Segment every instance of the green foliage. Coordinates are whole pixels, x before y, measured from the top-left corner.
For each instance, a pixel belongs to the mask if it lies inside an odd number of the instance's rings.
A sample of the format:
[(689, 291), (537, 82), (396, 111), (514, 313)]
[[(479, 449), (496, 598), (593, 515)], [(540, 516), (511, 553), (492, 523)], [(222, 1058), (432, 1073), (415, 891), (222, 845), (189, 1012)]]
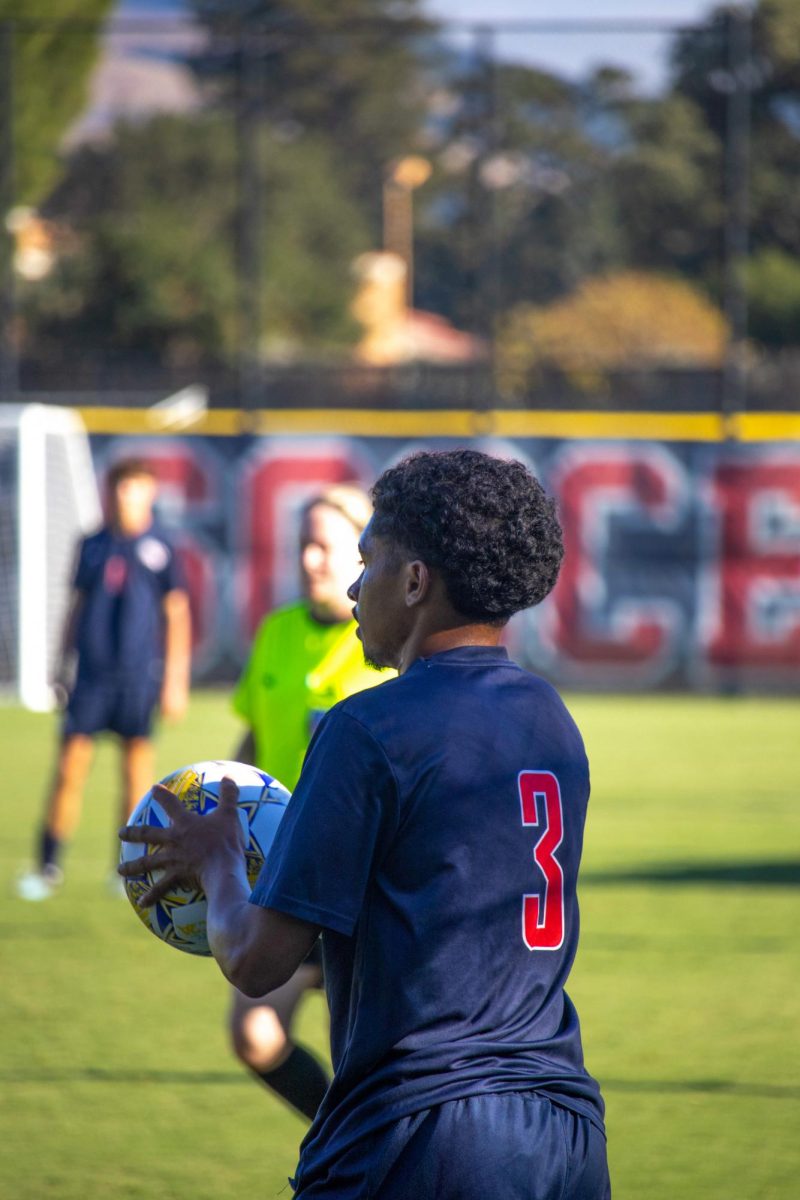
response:
[(800, 336), (800, 264), (796, 258), (778, 249), (766, 249), (749, 259), (746, 270), (746, 286), (749, 308), (749, 328), (753, 338), (768, 347), (777, 347), (797, 343)]
[(616, 218), (624, 230), (628, 261), (642, 267), (700, 274), (707, 263), (718, 253), (720, 227), (723, 219), (723, 201), (715, 182), (721, 172), (722, 146), (712, 130), (704, 123), (702, 111), (691, 101), (677, 93), (653, 100), (626, 99), (614, 108), (627, 125), (627, 137), (610, 164), (610, 183), (615, 200)]
[(523, 395), (541, 370), (560, 371), (584, 389), (599, 385), (607, 372), (629, 369), (676, 367), (719, 367), (726, 342), (726, 323), (720, 311), (687, 281), (649, 273), (628, 271), (585, 279), (574, 293), (547, 306), (521, 305), (509, 312), (501, 327), (497, 345), (497, 361), (501, 386), (510, 394)]
[[(102, 23), (113, 7), (113, 0), (48, 0), (48, 4), (20, 4), (19, 0), (0, 0), (0, 22), (24, 16), (26, 23), (13, 31), (12, 40), (13, 67), (11, 77), (13, 112), (14, 171), (14, 203), (35, 206), (45, 198), (61, 173), (60, 141), (72, 122), (79, 116), (87, 101), (90, 74), (98, 54), (98, 38)], [(62, 24), (78, 18), (84, 27), (78, 32), (71, 31)], [(27, 24), (42, 18), (41, 26)]]
[[(418, 119), (413, 41), (424, 25), (415, 15), (417, 0), (347, 0), (334, 6), (309, 0), (284, 4), (197, 2), (196, 14), (214, 36), (193, 63), (208, 104), (193, 116), (162, 116), (144, 125), (119, 126), (107, 145), (81, 148), (73, 158), (64, 184), (48, 202), (47, 214), (64, 231), (57, 269), (48, 280), (19, 287), (30, 354), (70, 342), (92, 353), (140, 352), (160, 361), (199, 363), (229, 359), (237, 353), (245, 328), (248, 351), (257, 335), (263, 352), (312, 352), (348, 345), (358, 333), (349, 315), (352, 257), (376, 244), (383, 171), (392, 155), (407, 150)], [(240, 246), (246, 229), (260, 226), (261, 261), (245, 267)], [(244, 182), (240, 153), (250, 154), (250, 184)], [(259, 308), (255, 330), (242, 305)]]
[(410, 151), (423, 114), (416, 82), (419, 69), (418, 37), (431, 27), (419, 14), (421, 0), (280, 0), (190, 0), (196, 16), (214, 34), (227, 34), (230, 51), (212, 43), (212, 51), (194, 60), (199, 79), (212, 82), (215, 94), (237, 104), (242, 102), (241, 72), (249, 77), (243, 94), (260, 119), (271, 124), (329, 139), (342, 157), (341, 171), (351, 178), (357, 195), (368, 207), (376, 205), (385, 168), (393, 157)]
[[(588, 1067), (600, 1078), (606, 1099), (614, 1200), (728, 1200), (734, 1196), (794, 1200), (800, 1166), (797, 1130), (800, 1064), (794, 1031), (799, 948), (796, 935), (798, 815), (794, 778), (798, 700), (580, 696), (569, 703), (586, 739), (593, 777), (580, 894), (583, 933), (569, 989), (580, 1013)], [(228, 988), (211, 962), (181, 955), (148, 936), (123, 900), (106, 895), (116, 809), (116, 746), (101, 744), (62, 895), (44, 905), (24, 904), (10, 894), (15, 871), (29, 856), (56, 735), (55, 721), (6, 707), (0, 732), (4, 768), (0, 885), (4, 894), (0, 1012), (0, 1194), (19, 1200), (130, 1200), (217, 1200), (221, 1197), (286, 1195), (304, 1123), (247, 1077), (228, 1049), (224, 1025)], [(163, 729), (158, 742), (158, 775), (203, 755), (226, 757), (241, 733), (224, 693), (194, 693), (186, 723)], [(326, 1043), (326, 1019), (320, 994), (305, 1000), (298, 1035), (322, 1054)]]
[(624, 239), (607, 185), (608, 148), (592, 134), (586, 119), (586, 100), (580, 88), (547, 72), (515, 64), (495, 63), (491, 70), (479, 62), (451, 90), (457, 113), (440, 137), (435, 156), (436, 171), (432, 184), (421, 192), (418, 231), (420, 251), (419, 290), (433, 297), (433, 308), (443, 301), (457, 322), (485, 334), (492, 332), (498, 314), (521, 302), (546, 302), (572, 289), (582, 276), (609, 268), (624, 255)]
[[(349, 345), (355, 334), (349, 313), (351, 257), (381, 244), (381, 195), (389, 164), (396, 156), (422, 152), (434, 167), (430, 181), (413, 193), (416, 303), (487, 336), (524, 304), (541, 309), (571, 295), (583, 280), (628, 270), (680, 276), (720, 303), (731, 201), (727, 188), (732, 87), (747, 85), (750, 114), (747, 239), (753, 259), (747, 272), (752, 334), (767, 347), (800, 344), (793, 261), (800, 259), (800, 14), (796, 0), (760, 0), (753, 8), (752, 39), (743, 71), (731, 73), (731, 40), (740, 19), (728, 4), (714, 8), (700, 30), (682, 30), (673, 38), (670, 81), (663, 95), (640, 95), (625, 72), (602, 66), (580, 84), (512, 61), (486, 62), (477, 40), (473, 58), (436, 42), (418, 0), (191, 0), (191, 9), (210, 37), (191, 61), (204, 105), (197, 113), (118, 129), (107, 146), (81, 149), (69, 164), (65, 185), (49, 196), (61, 169), (58, 142), (83, 102), (97, 38), (54, 25), (17, 31), (17, 199), (45, 205), (59, 232), (57, 271), (39, 284), (18, 283), (30, 355), (68, 344), (193, 363), (231, 358), (257, 325), (263, 352), (310, 352)], [(260, 197), (241, 201), (242, 169), (236, 142), (244, 128), (263, 184), (262, 256), (248, 272), (237, 247)], [(99, 18), (110, 9), (110, 0), (53, 0), (46, 18)], [(245, 292), (252, 304), (258, 273), (264, 278), (253, 322), (242, 309)], [(18, 9), (18, 0), (0, 0), (0, 17)]]
[[(116, 350), (147, 350), (177, 361), (199, 362), (232, 356), (237, 346), (240, 297), (237, 269), (237, 230), (241, 219), (235, 129), (222, 114), (163, 116), (143, 125), (120, 126), (109, 146), (83, 148), (71, 162), (68, 177), (48, 206), (49, 215), (73, 228), (73, 238), (52, 278), (27, 289), (25, 310), (30, 326), (40, 338), (70, 337)], [(311, 137), (285, 144), (263, 133), (254, 146), (265, 185), (260, 207), (265, 280), (263, 338), (318, 348), (345, 343), (353, 334), (348, 313), (351, 258), (367, 245), (362, 219), (341, 183), (328, 147)]]
[[(730, 136), (730, 94), (736, 80), (747, 89), (749, 164), (749, 198), (748, 233), (751, 250), (756, 254), (769, 247), (800, 256), (800, 11), (795, 0), (761, 0), (754, 9), (750, 43), (743, 66), (733, 73), (729, 40), (734, 34), (733, 10), (721, 6), (713, 11), (700, 37), (686, 31), (676, 39), (673, 56), (675, 93), (690, 98), (717, 141)], [(710, 192), (721, 194), (722, 173), (708, 175), (706, 185)], [(715, 270), (711, 249), (701, 267), (708, 279)], [(796, 330), (790, 340), (796, 344), (800, 335)]]

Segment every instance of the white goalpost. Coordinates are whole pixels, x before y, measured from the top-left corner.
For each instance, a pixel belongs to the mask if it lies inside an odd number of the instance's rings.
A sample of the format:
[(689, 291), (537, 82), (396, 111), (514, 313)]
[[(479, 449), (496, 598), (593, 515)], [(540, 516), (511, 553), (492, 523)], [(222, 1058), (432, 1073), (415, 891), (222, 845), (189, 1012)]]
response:
[(70, 410), (38, 404), (0, 406), (0, 692), (35, 711), (46, 711), (53, 706), (51, 680), (57, 661), (61, 631), (69, 599), (71, 576), (77, 539), (101, 524), (101, 508), (87, 435), (78, 415)]

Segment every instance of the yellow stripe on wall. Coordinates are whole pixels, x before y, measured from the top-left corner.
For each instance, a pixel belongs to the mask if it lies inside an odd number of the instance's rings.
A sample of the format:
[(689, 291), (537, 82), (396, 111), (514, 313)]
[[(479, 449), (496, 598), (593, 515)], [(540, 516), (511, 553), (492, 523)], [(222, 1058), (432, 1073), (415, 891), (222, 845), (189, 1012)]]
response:
[(83, 421), (87, 432), (98, 434), (194, 435), (237, 436), (243, 432), (242, 413), (239, 409), (215, 409), (200, 413), (190, 419), (170, 421), (163, 410), (147, 408), (93, 406), (76, 408)]
[(800, 440), (800, 413), (739, 413), (727, 419), (718, 413), (651, 413), (538, 410), (369, 410), (353, 409), (212, 409), (185, 420), (171, 421), (164, 410), (144, 408), (84, 407), (78, 409), (88, 433), (105, 434), (238, 436), (245, 433), (260, 436), (332, 434), (362, 437), (431, 438), (439, 437), (458, 438), (485, 437), (607, 440), (611, 439), (692, 442), (719, 442), (727, 437), (744, 442)]
[(738, 414), (732, 417), (733, 436), (738, 440), (750, 442), (759, 441), (787, 441), (800, 440), (800, 413), (777, 412), (766, 412), (762, 413), (748, 413)]
[(714, 442), (725, 436), (721, 415), (713, 413), (637, 413), (623, 412), (499, 411), (494, 414), (494, 432), (503, 437), (536, 437), (602, 439), (635, 439)]

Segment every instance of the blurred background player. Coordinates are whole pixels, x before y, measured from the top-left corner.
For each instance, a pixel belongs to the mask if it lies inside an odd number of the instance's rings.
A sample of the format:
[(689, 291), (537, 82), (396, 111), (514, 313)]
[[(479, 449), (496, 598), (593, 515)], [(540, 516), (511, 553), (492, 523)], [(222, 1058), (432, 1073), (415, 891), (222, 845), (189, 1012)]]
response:
[(177, 554), (167, 536), (154, 523), (153, 511), (158, 484), (148, 463), (131, 457), (115, 463), (108, 474), (108, 522), (79, 544), (73, 596), (62, 637), (62, 656), (55, 689), (66, 702), (58, 757), (39, 841), (37, 868), (18, 879), (17, 892), (24, 900), (46, 900), (62, 881), (61, 851), (77, 827), (96, 734), (109, 730), (121, 739), (121, 815), (124, 821), (152, 783), (154, 773), (151, 731), (156, 710), (169, 719), (179, 719), (185, 712), (189, 689), (191, 628), (188, 598)]
[[(250, 655), (233, 697), (233, 707), (250, 727), (234, 758), (265, 769), (292, 790), (297, 782), (309, 740), (323, 714), (339, 700), (381, 682), (385, 676), (366, 666), (346, 590), (360, 570), (358, 540), (373, 511), (369, 497), (355, 486), (333, 485), (312, 498), (303, 508), (300, 530), (300, 568), (303, 598), (268, 615), (259, 628)], [(239, 1059), (280, 1096), (309, 1119), (313, 1119), (328, 1086), (328, 1075), (314, 1056), (291, 1041), (291, 1025), (299, 1002), (306, 989), (322, 986), (320, 953), (316, 948), (287, 983), (270, 994), (253, 1000), (235, 990), (230, 1017), (231, 1043)]]

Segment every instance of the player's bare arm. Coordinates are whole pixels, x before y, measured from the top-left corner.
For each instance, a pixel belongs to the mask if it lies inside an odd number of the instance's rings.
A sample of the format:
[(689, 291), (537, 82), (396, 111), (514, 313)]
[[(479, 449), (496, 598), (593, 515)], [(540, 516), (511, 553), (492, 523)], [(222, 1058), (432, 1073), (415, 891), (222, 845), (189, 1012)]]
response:
[(165, 624), (165, 654), (164, 675), (161, 693), (161, 710), (164, 718), (178, 720), (185, 714), (188, 700), (191, 654), (191, 620), (188, 596), (183, 589), (173, 589), (164, 596), (163, 605)]
[(207, 895), (207, 940), (219, 967), (232, 984), (247, 995), (260, 997), (286, 982), (308, 954), (319, 933), (318, 927), (271, 909), (265, 909), (249, 904), (250, 888), (245, 869), (244, 846), (237, 810), (238, 788), (232, 780), (225, 779), (220, 790), (220, 803), (213, 813), (202, 816), (187, 811), (172, 792), (158, 784), (153, 791), (172, 823), (166, 828), (128, 826), (119, 831), (122, 841), (147, 844), (150, 850), (141, 858), (119, 865), (122, 876), (136, 876), (155, 869), (164, 873), (141, 899), (141, 907), (151, 906), (177, 885), (188, 882), (197, 883)]

